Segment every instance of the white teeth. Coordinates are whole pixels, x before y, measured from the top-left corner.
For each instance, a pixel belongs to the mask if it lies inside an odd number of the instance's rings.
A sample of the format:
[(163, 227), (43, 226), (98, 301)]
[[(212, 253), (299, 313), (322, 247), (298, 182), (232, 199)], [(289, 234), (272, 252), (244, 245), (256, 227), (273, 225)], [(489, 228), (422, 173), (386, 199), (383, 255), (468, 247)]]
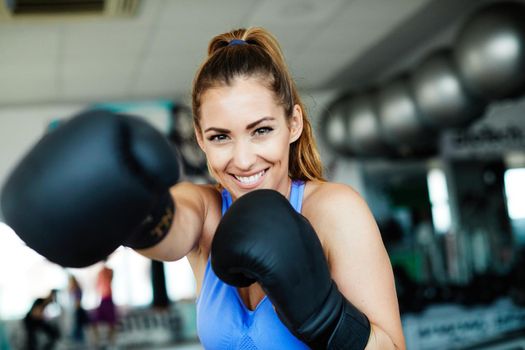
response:
[(236, 179), (238, 179), (241, 183), (249, 185), (250, 184), (252, 184), (258, 181), (260, 177), (264, 174), (265, 171), (264, 170), (254, 175), (248, 177), (244, 177), (235, 175)]

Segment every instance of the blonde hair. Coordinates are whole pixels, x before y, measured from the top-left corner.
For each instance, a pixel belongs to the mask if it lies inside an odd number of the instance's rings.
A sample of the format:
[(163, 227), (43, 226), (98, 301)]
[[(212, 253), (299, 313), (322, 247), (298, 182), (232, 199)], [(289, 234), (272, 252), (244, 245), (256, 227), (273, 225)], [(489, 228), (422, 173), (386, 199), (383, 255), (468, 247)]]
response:
[[(287, 119), (291, 118), (294, 106), (298, 105), (301, 109), (303, 114), (303, 130), (301, 136), (290, 145), (289, 160), (289, 175), (292, 179), (324, 181), (323, 170), (313, 133), (312, 127), (307, 115), (305, 108), (287, 66), (279, 44), (275, 37), (265, 29), (257, 27), (245, 29), (238, 29), (215, 36), (210, 42), (208, 48), (208, 56), (198, 70), (193, 82), (192, 95), (192, 105), (195, 127), (197, 132), (201, 132), (200, 121), (201, 96), (210, 88), (221, 86), (230, 86), (234, 79), (240, 77), (258, 77), (274, 92), (278, 102), (283, 106)], [(241, 44), (229, 45), (232, 40), (242, 40)]]

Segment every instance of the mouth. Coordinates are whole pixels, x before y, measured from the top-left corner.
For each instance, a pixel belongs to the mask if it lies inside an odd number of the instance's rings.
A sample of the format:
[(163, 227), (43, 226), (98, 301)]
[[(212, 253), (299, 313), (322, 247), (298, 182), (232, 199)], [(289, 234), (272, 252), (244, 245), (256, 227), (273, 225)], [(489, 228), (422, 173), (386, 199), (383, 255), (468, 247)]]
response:
[(232, 174), (233, 176), (241, 186), (247, 188), (251, 188), (257, 186), (262, 180), (267, 170), (268, 169), (265, 169), (255, 174), (248, 176), (240, 176)]

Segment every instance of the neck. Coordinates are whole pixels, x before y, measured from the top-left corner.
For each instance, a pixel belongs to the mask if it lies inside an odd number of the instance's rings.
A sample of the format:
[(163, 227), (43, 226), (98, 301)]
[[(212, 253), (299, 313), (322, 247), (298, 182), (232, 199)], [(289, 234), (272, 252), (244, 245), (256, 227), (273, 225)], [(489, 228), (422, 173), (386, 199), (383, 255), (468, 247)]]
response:
[(291, 192), (292, 180), (290, 177), (286, 177), (286, 179), (283, 186), (284, 192), (279, 190), (279, 192), (287, 198), (289, 199), (290, 197)]

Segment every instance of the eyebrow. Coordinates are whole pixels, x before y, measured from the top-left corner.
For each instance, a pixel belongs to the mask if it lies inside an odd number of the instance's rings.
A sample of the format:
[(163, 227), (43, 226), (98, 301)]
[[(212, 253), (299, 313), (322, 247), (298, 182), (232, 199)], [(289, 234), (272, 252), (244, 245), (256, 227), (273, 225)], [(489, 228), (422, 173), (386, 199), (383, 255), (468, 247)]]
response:
[[(265, 121), (272, 121), (276, 119), (273, 117), (267, 116), (258, 120), (247, 125), (246, 128), (248, 130), (253, 128), (259, 124)], [(222, 128), (214, 127), (210, 127), (206, 129), (205, 128), (204, 132), (213, 131), (220, 133), (228, 133), (231, 131), (230, 130)]]

